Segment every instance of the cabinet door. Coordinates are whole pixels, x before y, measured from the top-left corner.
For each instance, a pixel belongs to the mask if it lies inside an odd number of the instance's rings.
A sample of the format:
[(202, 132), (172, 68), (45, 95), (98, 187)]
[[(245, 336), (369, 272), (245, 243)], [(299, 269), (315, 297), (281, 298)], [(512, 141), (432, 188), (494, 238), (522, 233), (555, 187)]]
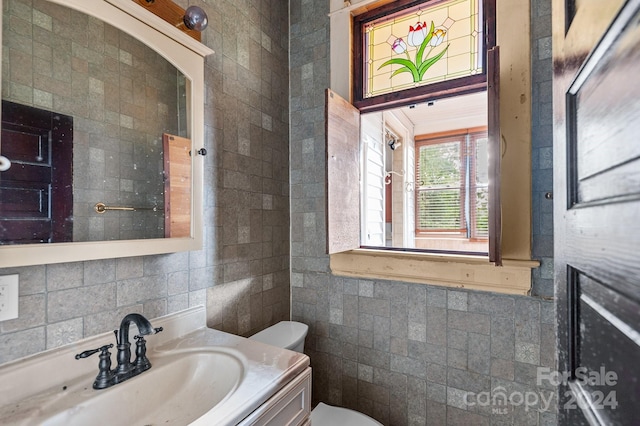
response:
[(241, 422), (240, 425), (264, 426), (268, 425), (273, 426), (299, 426), (308, 423), (310, 413), (311, 381), (311, 369), (309, 366), (304, 372), (299, 375), (272, 397), (264, 404)]

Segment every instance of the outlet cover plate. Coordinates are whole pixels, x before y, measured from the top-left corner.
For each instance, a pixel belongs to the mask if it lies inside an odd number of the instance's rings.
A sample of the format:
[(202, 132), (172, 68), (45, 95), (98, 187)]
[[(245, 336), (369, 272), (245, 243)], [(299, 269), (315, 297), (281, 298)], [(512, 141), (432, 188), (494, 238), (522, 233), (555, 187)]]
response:
[(3, 321), (18, 318), (19, 292), (19, 274), (15, 274), (11, 275), (0, 276), (0, 321)]

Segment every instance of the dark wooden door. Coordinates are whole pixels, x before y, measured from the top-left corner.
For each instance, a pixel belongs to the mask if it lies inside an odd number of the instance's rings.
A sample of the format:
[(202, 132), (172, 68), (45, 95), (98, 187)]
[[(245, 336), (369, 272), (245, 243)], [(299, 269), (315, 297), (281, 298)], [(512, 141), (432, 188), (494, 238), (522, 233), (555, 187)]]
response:
[(2, 125), (1, 154), (13, 162), (10, 169), (0, 173), (0, 244), (16, 244), (71, 241), (73, 228), (72, 215), (72, 167), (73, 137), (71, 117), (39, 109), (2, 100)]
[(554, 157), (555, 263), (559, 357), (559, 373), (566, 373), (566, 380), (557, 374), (550, 379), (560, 383), (559, 402), (560, 425), (640, 425), (640, 78), (640, 0), (599, 2), (554, 0)]

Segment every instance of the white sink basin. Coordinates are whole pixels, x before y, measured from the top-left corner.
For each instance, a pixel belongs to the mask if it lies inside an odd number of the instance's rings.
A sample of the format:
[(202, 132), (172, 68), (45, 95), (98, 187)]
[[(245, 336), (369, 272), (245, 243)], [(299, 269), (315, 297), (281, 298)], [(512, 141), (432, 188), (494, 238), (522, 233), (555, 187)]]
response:
[(53, 426), (60, 425), (68, 426), (96, 424), (123, 425), (186, 425), (210, 411), (232, 394), (243, 378), (246, 366), (242, 356), (232, 349), (224, 348), (195, 348), (186, 350), (174, 350), (164, 353), (148, 354), (153, 365), (150, 370), (119, 384), (103, 390), (93, 390), (93, 377), (84, 377), (75, 381), (59, 391), (53, 391), (27, 402), (31, 407), (16, 407), (17, 411), (27, 411), (32, 421), (36, 416), (41, 424)]

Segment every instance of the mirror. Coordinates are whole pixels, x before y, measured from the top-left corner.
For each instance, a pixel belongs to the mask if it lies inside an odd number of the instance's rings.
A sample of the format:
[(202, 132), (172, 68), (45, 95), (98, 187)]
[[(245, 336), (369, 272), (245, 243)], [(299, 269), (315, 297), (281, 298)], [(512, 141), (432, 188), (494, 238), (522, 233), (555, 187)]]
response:
[[(0, 175), (0, 267), (193, 250), (201, 247), (202, 157), (194, 154), (203, 146), (203, 57), (213, 52), (129, 0), (100, 0), (89, 5), (80, 0), (4, 0), (2, 41), (3, 53), (2, 75), (3, 123), (0, 153), (12, 160), (12, 168)], [(45, 175), (45, 181), (34, 182), (33, 175)], [(46, 246), (63, 253), (51, 256)], [(82, 249), (88, 244), (93, 250)]]
[[(165, 237), (165, 213), (164, 180), (170, 170), (163, 167), (163, 134), (187, 137), (185, 112), (178, 102), (185, 99), (185, 78), (172, 64), (138, 40), (101, 20), (72, 9), (43, 1), (9, 0), (9, 9), (4, 13), (3, 47), (7, 60), (3, 67), (2, 89), (3, 109), (2, 153), (14, 165), (0, 176), (0, 244), (69, 242)], [(190, 204), (189, 193), (186, 199), (179, 200)], [(189, 159), (189, 148), (183, 153)]]

